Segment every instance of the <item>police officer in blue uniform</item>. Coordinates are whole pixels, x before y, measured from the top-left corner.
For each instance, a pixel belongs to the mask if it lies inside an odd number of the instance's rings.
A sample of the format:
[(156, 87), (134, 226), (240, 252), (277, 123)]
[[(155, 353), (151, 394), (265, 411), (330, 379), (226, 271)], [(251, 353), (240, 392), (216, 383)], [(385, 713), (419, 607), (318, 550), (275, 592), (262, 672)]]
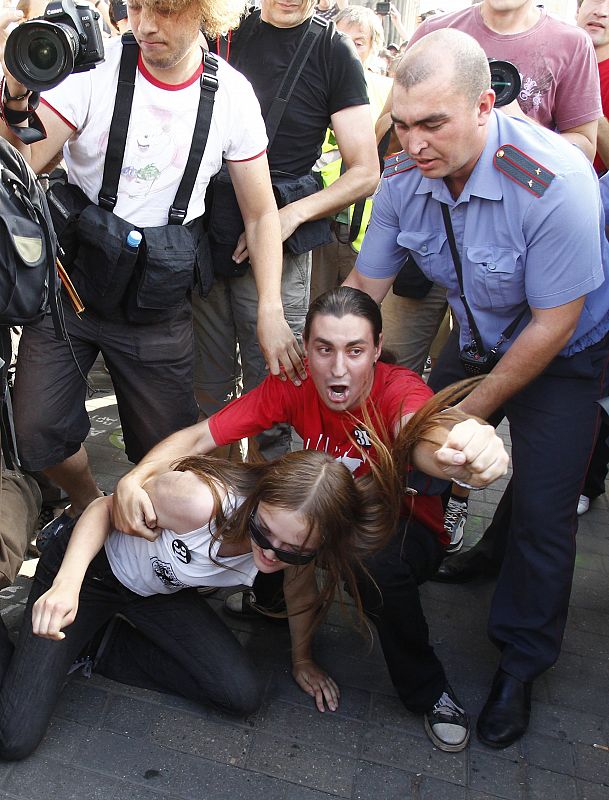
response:
[(576, 506), (598, 422), (596, 402), (606, 391), (604, 374), (609, 356), (609, 290), (606, 277), (609, 266), (597, 180), (587, 159), (574, 145), (530, 121), (510, 117), (493, 109), (494, 98), (485, 54), (472, 38), (451, 28), (429, 34), (403, 56), (395, 81), (392, 116), (404, 152), (388, 160), (375, 200), (372, 221), (348, 284), (366, 291), (380, 302), (409, 253), (428, 277), (448, 288), (448, 299), (460, 326), (460, 341), (443, 353), (433, 378), (436, 389), (475, 371), (490, 373), (461, 404), (464, 410), (486, 418), (508, 416), (513, 446), (513, 493), (506, 554), (490, 610), (489, 635), (501, 652), (499, 667), (478, 722), (478, 738), (492, 747), (506, 747), (523, 735), (529, 722), (531, 683), (557, 660), (566, 621), (575, 556)]

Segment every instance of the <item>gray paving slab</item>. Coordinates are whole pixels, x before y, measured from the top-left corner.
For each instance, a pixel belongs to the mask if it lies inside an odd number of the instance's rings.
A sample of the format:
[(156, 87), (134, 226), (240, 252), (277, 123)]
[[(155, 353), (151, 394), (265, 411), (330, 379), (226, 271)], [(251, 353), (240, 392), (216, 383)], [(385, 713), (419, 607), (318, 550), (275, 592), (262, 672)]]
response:
[[(535, 684), (530, 732), (519, 742), (503, 751), (491, 751), (473, 737), (469, 748), (461, 754), (444, 754), (433, 747), (424, 734), (421, 717), (409, 713), (398, 701), (377, 645), (362, 638), (336, 604), (318, 635), (316, 657), (339, 682), (342, 694), (339, 712), (320, 715), (290, 677), (288, 630), (274, 623), (225, 619), (258, 663), (267, 682), (263, 709), (248, 719), (233, 719), (181, 698), (122, 685), (96, 675), (88, 680), (78, 674), (66, 687), (46, 736), (36, 753), (19, 764), (0, 763), (0, 799), (125, 800), (242, 800), (322, 800), (336, 797), (366, 800), (609, 800), (609, 591), (609, 500), (600, 498), (580, 521), (577, 563), (564, 651), (558, 663)], [(486, 617), (494, 583), (479, 581), (462, 587), (428, 583), (421, 590), (432, 638), (455, 688), (475, 719), (486, 697), (498, 656), (486, 637)], [(117, 412), (107, 375), (98, 368), (93, 380), (105, 390), (92, 401), (92, 430), (88, 444), (94, 471), (103, 489), (110, 491), (128, 466), (122, 450)], [(506, 480), (474, 497), (464, 540), (469, 547), (481, 537)], [(10, 630), (17, 631), (31, 581), (21, 575), (14, 586), (0, 593), (0, 611)], [(224, 591), (211, 598), (212, 607), (220, 614)]]

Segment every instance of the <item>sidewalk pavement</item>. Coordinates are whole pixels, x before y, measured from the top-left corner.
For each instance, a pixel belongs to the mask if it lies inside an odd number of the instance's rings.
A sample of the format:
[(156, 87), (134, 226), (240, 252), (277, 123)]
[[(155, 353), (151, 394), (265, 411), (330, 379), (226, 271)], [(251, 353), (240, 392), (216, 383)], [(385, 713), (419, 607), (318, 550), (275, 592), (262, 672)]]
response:
[[(424, 733), (421, 719), (406, 712), (395, 695), (377, 643), (371, 648), (337, 606), (317, 636), (316, 658), (340, 684), (342, 694), (339, 711), (320, 714), (294, 683), (289, 672), (289, 644), (286, 626), (265, 621), (249, 622), (225, 618), (245, 647), (251, 651), (268, 681), (263, 709), (248, 719), (229, 718), (176, 697), (128, 687), (97, 676), (70, 680), (45, 739), (35, 754), (21, 763), (0, 764), (0, 798), (82, 800), (186, 800), (320, 800), (330, 797), (379, 800), (609, 800), (609, 504), (603, 496), (580, 521), (577, 563), (570, 618), (559, 664), (535, 683), (531, 727), (522, 741), (503, 751), (488, 750), (473, 737), (468, 750), (450, 755), (434, 748)], [(498, 656), (484, 634), (492, 581), (459, 586), (428, 583), (421, 589), (433, 642), (447, 669), (452, 685), (472, 716), (472, 723), (485, 700)], [(107, 374), (97, 369), (92, 380), (105, 389), (88, 403), (93, 426), (87, 444), (95, 473), (103, 489), (109, 490), (128, 467), (121, 445), (117, 410)], [(506, 480), (472, 497), (465, 543), (474, 544), (488, 522)], [(19, 625), (30, 581), (22, 574), (14, 586), (0, 593), (1, 614), (12, 630)], [(222, 591), (209, 600), (221, 613)]]

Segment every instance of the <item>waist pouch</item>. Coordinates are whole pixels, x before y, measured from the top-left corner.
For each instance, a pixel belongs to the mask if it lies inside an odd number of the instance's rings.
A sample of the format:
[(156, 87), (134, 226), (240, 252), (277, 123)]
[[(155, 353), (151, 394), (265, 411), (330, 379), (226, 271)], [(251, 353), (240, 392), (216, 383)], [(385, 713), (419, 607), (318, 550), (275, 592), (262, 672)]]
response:
[[(214, 179), (209, 202), (210, 211), (209, 228), (210, 249), (214, 276), (226, 278), (239, 277), (245, 274), (250, 265), (249, 260), (237, 265), (231, 258), (239, 237), (244, 230), (244, 224), (227, 166), (225, 164)], [(322, 187), (321, 180), (310, 174), (299, 177), (284, 172), (271, 170), (271, 179), (278, 209), (319, 191)], [(283, 244), (284, 250), (294, 255), (306, 253), (319, 246), (329, 243), (333, 240), (328, 219), (304, 222)]]
[(427, 296), (433, 286), (433, 282), (426, 277), (414, 260), (410, 254), (406, 260), (400, 271), (396, 276), (392, 286), (393, 292), (396, 295), (413, 299), (422, 299)]
[[(316, 193), (324, 187), (320, 174), (308, 174), (300, 177), (272, 169), (271, 178), (274, 193), (279, 210), (291, 203)], [(294, 255), (304, 254), (320, 246), (326, 245), (333, 241), (329, 219), (324, 218), (317, 220), (307, 221), (298, 227), (294, 232), (284, 243), (284, 249)]]
[[(49, 194), (49, 206), (58, 238), (64, 253), (64, 266), (68, 266), (71, 278), (86, 307), (103, 316), (110, 316), (121, 310), (129, 322), (147, 324), (173, 318), (196, 283), (203, 297), (209, 292), (212, 280), (208, 239), (201, 218), (186, 225), (170, 225), (140, 228), (89, 201), (81, 189), (70, 184), (53, 186)], [(127, 236), (133, 230), (139, 230), (144, 238), (137, 250), (127, 246)]]

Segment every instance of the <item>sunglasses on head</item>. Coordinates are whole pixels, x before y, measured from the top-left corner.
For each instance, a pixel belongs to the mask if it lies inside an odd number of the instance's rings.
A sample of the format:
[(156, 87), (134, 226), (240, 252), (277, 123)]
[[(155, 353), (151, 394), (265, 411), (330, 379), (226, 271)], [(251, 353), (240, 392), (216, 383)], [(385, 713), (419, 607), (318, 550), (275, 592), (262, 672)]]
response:
[(296, 566), (309, 564), (317, 556), (317, 551), (309, 551), (287, 550), (275, 547), (271, 543), (260, 528), (256, 520), (257, 509), (253, 509), (249, 519), (249, 533), (252, 540), (263, 550), (272, 550), (279, 560), (287, 564)]

